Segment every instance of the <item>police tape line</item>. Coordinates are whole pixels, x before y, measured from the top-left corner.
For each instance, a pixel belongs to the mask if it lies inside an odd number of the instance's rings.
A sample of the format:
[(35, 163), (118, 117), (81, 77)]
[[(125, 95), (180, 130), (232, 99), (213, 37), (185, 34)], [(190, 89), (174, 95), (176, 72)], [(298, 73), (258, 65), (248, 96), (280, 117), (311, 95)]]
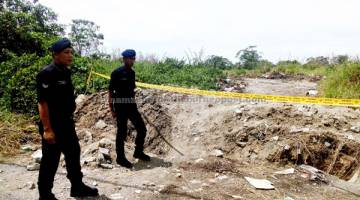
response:
[[(195, 89), (191, 89), (171, 86), (158, 85), (138, 82), (136, 82), (136, 86), (143, 88), (155, 89), (172, 92), (187, 94), (199, 95), (212, 96), (224, 98), (250, 99), (258, 100), (262, 100), (274, 102), (288, 103), (311, 104), (323, 105), (334, 106), (343, 106), (356, 107), (360, 107), (360, 99), (340, 99), (330, 98), (308, 97), (287, 96), (275, 95), (253, 94), (240, 93), (217, 91), (211, 91)], [(88, 86), (90, 82), (93, 74), (94, 75), (110, 80), (109, 76), (92, 71), (91, 70), (87, 82)]]

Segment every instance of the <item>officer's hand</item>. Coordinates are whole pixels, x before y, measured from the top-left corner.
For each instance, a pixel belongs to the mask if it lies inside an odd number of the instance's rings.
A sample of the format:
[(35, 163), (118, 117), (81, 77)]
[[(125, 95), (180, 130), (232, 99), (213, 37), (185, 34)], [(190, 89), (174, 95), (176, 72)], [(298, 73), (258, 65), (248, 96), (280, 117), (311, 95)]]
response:
[(50, 144), (55, 144), (55, 135), (53, 131), (44, 131), (44, 133), (43, 137), (46, 142)]
[(116, 112), (111, 111), (112, 117), (114, 118), (118, 117), (117, 116)]

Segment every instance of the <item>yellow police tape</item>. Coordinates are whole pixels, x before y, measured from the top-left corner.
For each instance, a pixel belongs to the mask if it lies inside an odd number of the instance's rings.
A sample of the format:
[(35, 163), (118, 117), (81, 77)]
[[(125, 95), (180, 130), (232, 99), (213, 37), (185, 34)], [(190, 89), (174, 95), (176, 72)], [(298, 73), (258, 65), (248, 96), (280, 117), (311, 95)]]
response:
[[(360, 107), (360, 99), (342, 99), (328, 98), (306, 97), (285, 96), (275, 95), (253, 94), (238, 93), (230, 92), (214, 91), (210, 91), (195, 89), (191, 89), (178, 87), (159, 85), (136, 82), (137, 87), (155, 89), (173, 92), (180, 93), (198, 95), (215, 96), (217, 97), (228, 98), (249, 99), (262, 100), (274, 102), (292, 103), (307, 104), (315, 104), (322, 105), (339, 106)], [(92, 75), (96, 75), (106, 79), (110, 79), (110, 77), (93, 71), (91, 71), (87, 81), (88, 86), (89, 85)]]

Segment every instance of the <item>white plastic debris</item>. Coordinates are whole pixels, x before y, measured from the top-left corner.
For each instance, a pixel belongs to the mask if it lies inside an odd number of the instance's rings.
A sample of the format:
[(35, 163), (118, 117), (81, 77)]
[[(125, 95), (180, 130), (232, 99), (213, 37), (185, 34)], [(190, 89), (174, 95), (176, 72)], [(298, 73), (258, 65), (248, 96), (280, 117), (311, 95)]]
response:
[(296, 171), (295, 170), (294, 168), (290, 168), (285, 170), (275, 172), (275, 174), (284, 175), (292, 174)]
[(25, 145), (21, 147), (21, 150), (27, 152), (33, 151), (34, 149), (34, 147), (30, 145)]
[(27, 182), (26, 186), (27, 186), (28, 189), (32, 190), (36, 188), (36, 187), (35, 183), (31, 182)]
[(40, 149), (38, 150), (32, 154), (32, 158), (34, 159), (36, 163), (40, 163), (42, 158), (42, 150)]
[(219, 150), (220, 149), (216, 149), (212, 152), (212, 156), (213, 155), (217, 157), (223, 157), (224, 154), (223, 151)]
[(317, 96), (318, 95), (318, 91), (313, 89), (309, 90), (306, 94), (308, 96)]
[(113, 169), (114, 166), (110, 164), (100, 164), (101, 167), (105, 169)]
[(124, 197), (119, 193), (114, 193), (116, 194), (112, 194), (109, 198), (112, 200), (121, 200), (126, 198)]
[(110, 150), (106, 148), (99, 147), (99, 152), (104, 155), (106, 156), (110, 156)]
[(103, 129), (108, 126), (107, 125), (103, 120), (102, 120), (99, 120), (95, 125), (96, 128), (99, 129)]
[(271, 190), (275, 189), (271, 182), (265, 179), (256, 179), (248, 177), (245, 177), (245, 178), (251, 185), (257, 189), (270, 190)]
[(222, 176), (218, 176), (216, 179), (221, 181), (222, 180), (228, 179), (228, 176), (224, 175), (220, 175)]
[(353, 128), (352, 126), (350, 130), (356, 133), (360, 133), (360, 126), (353, 126)]
[(29, 165), (26, 167), (28, 171), (36, 171), (40, 169), (40, 164), (38, 163), (34, 163), (36, 164)]
[(79, 95), (78, 95), (75, 101), (76, 104), (78, 105), (85, 101), (86, 100), (86, 96), (82, 94), (81, 94)]
[(195, 163), (199, 163), (205, 160), (202, 158), (200, 158), (196, 160), (195, 159)]

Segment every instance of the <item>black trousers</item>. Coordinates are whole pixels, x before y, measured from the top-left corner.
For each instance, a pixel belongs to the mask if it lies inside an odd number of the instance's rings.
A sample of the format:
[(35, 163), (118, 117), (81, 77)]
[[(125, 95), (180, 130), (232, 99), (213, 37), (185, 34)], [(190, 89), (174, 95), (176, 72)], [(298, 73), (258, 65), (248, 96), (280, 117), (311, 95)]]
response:
[[(56, 138), (56, 144), (51, 144), (47, 143), (43, 138), (42, 143), (42, 152), (43, 156), (41, 161), (39, 174), (38, 181), (38, 187), (40, 195), (50, 193), (53, 187), (54, 178), (59, 164), (60, 158), (61, 153), (63, 153), (65, 158), (67, 173), (67, 177), (70, 181), (73, 187), (74, 186), (81, 184), (83, 175), (81, 171), (80, 158), (80, 152), (81, 152), (78, 138), (75, 129), (74, 122), (72, 119), (63, 121), (57, 125), (52, 125)], [(43, 135), (43, 129), (40, 123), (39, 130), (41, 135)]]
[(116, 109), (117, 117), (117, 124), (118, 130), (117, 128), (116, 146), (117, 156), (121, 158), (125, 156), (124, 149), (124, 143), (126, 139), (127, 135), (127, 124), (128, 120), (130, 120), (134, 126), (137, 132), (136, 140), (135, 141), (136, 147), (136, 151), (143, 151), (146, 134), (146, 127), (142, 117), (137, 108), (136, 104), (127, 104), (125, 108), (125, 106)]

